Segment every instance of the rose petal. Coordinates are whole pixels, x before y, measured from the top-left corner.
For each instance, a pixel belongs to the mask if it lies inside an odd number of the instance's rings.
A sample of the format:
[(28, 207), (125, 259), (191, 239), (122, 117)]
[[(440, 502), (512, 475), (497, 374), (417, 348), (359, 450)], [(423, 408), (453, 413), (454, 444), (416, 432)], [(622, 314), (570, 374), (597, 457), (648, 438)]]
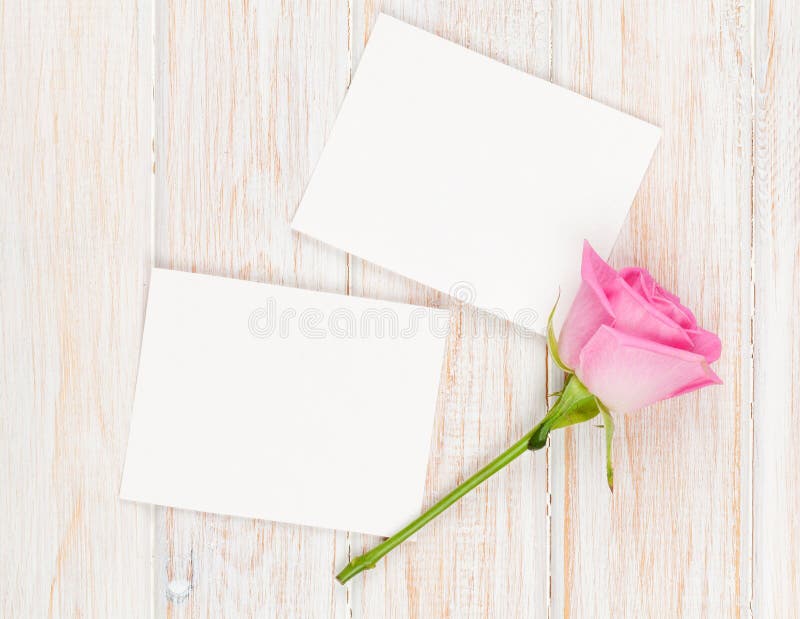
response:
[(679, 306), (688, 311), (688, 308), (687, 308), (681, 304), (680, 298), (676, 295), (668, 291), (661, 286), (657, 284), (656, 293), (659, 296), (666, 298), (674, 304)]
[(644, 297), (663, 314), (685, 329), (690, 329), (698, 327), (696, 319), (690, 310), (680, 303), (680, 298), (669, 292), (659, 285), (649, 272), (645, 269), (637, 267), (628, 267), (620, 270), (620, 275), (633, 289)]
[(658, 284), (649, 272), (645, 269), (638, 267), (626, 267), (619, 270), (619, 274), (632, 288), (650, 300), (656, 295)]
[(694, 345), (693, 352), (702, 355), (708, 363), (712, 363), (719, 359), (721, 354), (721, 340), (716, 334), (701, 328), (694, 329), (686, 331), (692, 340)]
[(582, 280), (591, 286), (600, 290), (611, 282), (617, 279), (619, 275), (616, 270), (609, 265), (592, 247), (587, 241), (584, 241), (581, 269)]
[(594, 334), (601, 325), (614, 323), (614, 317), (607, 308), (607, 303), (601, 290), (598, 294), (594, 288), (584, 283), (579, 290), (563, 324), (558, 342), (558, 350), (560, 358), (568, 367), (573, 368), (577, 365), (581, 349)]
[(594, 250), (588, 242), (584, 241), (581, 271), (583, 281), (561, 329), (558, 345), (560, 358), (571, 368), (577, 364), (580, 351), (583, 346), (602, 324), (613, 324), (614, 315), (603, 288), (616, 278), (617, 274)]
[(631, 412), (655, 402), (701, 388), (708, 385), (721, 383), (720, 379), (710, 368), (702, 355), (652, 342), (638, 337), (629, 335), (607, 326), (601, 326), (596, 333), (582, 349), (576, 373), (580, 380), (610, 409), (619, 412)]
[(693, 314), (684, 306), (679, 303), (676, 304), (667, 298), (656, 296), (651, 301), (656, 308), (675, 322), (685, 329), (692, 329), (697, 327), (697, 321)]
[(663, 344), (687, 350), (693, 350), (693, 342), (680, 325), (662, 312), (645, 298), (634, 290), (625, 280), (619, 277), (607, 286), (605, 291), (615, 319), (613, 325), (617, 330)]

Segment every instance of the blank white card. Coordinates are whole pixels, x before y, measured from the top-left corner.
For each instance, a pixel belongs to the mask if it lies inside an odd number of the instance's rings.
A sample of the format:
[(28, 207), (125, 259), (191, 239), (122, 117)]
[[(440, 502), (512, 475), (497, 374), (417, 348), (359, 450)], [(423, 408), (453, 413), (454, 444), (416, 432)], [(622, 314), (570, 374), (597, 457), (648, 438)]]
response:
[(514, 69), (390, 17), (380, 15), (322, 155), (292, 224), (294, 229), (541, 332), (558, 290), (562, 291), (562, 307), (568, 307), (579, 283), (583, 239), (588, 239), (602, 256), (609, 254), (660, 137), (660, 129), (584, 97)]
[(131, 428), (121, 490), (121, 498), (182, 508), (388, 536), (420, 513), (448, 319), (446, 311), (181, 272), (155, 269), (152, 273)]

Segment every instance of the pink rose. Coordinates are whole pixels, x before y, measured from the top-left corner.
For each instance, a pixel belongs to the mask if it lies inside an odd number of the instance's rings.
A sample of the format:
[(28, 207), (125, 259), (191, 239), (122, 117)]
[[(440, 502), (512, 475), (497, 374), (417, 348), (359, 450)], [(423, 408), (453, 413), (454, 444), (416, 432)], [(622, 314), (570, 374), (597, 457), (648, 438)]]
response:
[(548, 346), (555, 359), (569, 374), (557, 399), (540, 422), (517, 442), (442, 498), (425, 512), (391, 537), (351, 562), (336, 577), (342, 584), (365, 570), (374, 568), (377, 561), (469, 492), (526, 451), (543, 449), (551, 432), (601, 417), (605, 433), (607, 483), (612, 491), (614, 479), (612, 452), (614, 422), (610, 411), (630, 412), (657, 401), (722, 382), (709, 367), (721, 354), (721, 342), (716, 335), (699, 327), (693, 313), (682, 305), (678, 297), (664, 290), (646, 270), (637, 268), (614, 270), (585, 241), (581, 269), (583, 282), (566, 318), (557, 343), (552, 327), (553, 309), (547, 323)]
[(680, 303), (679, 298), (663, 289), (645, 269), (625, 268), (618, 272), (611, 267), (585, 241), (582, 262), (582, 284), (562, 328), (558, 344), (558, 352), (562, 361), (573, 370), (582, 383), (609, 409), (620, 412), (630, 412), (658, 401), (722, 382), (708, 365), (719, 358), (722, 344), (716, 335), (699, 327), (693, 313)]

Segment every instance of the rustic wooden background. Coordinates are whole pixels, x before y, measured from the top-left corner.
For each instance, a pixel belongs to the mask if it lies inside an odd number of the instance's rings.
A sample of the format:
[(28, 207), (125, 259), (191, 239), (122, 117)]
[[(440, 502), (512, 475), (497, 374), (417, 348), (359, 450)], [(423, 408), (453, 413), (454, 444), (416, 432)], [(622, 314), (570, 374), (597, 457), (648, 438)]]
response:
[[(648, 0), (359, 0), (237, 2), (56, 0), (0, 0), (0, 614), (4, 617), (647, 617), (793, 617), (800, 606), (800, 121), (800, 10), (794, 0), (662, 2)], [(556, 435), (546, 452), (522, 459), (467, 498), (372, 572), (344, 588), (333, 584), (334, 571), (377, 540), (364, 536), (128, 504), (117, 500), (151, 265), (441, 306), (448, 298), (289, 231), (289, 223), (380, 10), (664, 127), (664, 137), (612, 257), (612, 263), (645, 265), (696, 309), (703, 325), (720, 332), (725, 348), (717, 369), (726, 384), (618, 420), (616, 443), (617, 488), (612, 497), (604, 484), (602, 432), (588, 425)], [(477, 314), (468, 307), (455, 307), (456, 334), (449, 338), (426, 493), (431, 502), (534, 424), (546, 408), (546, 392), (558, 388), (542, 342), (473, 332)]]

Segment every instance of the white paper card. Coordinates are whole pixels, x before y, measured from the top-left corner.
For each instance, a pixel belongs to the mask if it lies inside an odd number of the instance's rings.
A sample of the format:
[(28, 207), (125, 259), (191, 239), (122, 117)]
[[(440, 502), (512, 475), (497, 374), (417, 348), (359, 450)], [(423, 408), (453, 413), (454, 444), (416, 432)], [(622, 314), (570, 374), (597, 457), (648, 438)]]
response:
[(131, 428), (121, 490), (123, 499), (190, 509), (388, 536), (420, 513), (448, 318), (446, 311), (181, 272), (155, 269), (152, 273)]
[(294, 229), (394, 271), (542, 332), (560, 286), (563, 306), (568, 306), (579, 284), (582, 241), (587, 238), (601, 255), (609, 254), (660, 137), (660, 129), (574, 93), (514, 69), (390, 17), (380, 15), (338, 117), (292, 224)]

